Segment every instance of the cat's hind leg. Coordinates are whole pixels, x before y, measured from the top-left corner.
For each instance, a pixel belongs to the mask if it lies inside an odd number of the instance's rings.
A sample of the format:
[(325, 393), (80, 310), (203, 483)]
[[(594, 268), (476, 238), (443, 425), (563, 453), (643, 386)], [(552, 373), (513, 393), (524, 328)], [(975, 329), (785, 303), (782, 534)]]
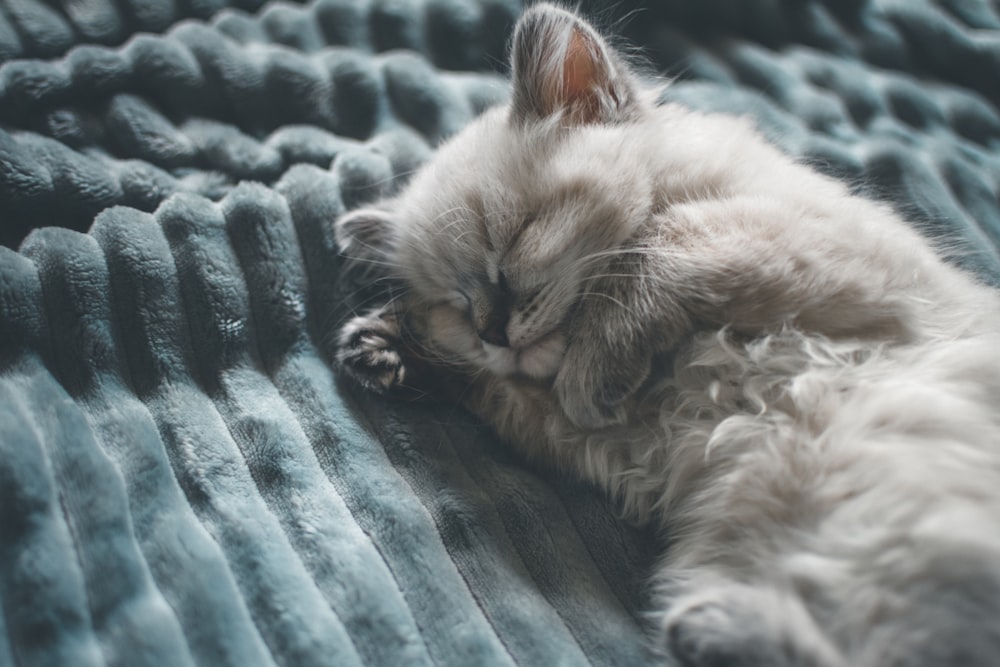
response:
[(845, 667), (846, 663), (796, 597), (765, 586), (758, 587), (732, 582), (710, 584), (678, 597), (672, 603), (659, 624), (664, 648), (680, 667)]

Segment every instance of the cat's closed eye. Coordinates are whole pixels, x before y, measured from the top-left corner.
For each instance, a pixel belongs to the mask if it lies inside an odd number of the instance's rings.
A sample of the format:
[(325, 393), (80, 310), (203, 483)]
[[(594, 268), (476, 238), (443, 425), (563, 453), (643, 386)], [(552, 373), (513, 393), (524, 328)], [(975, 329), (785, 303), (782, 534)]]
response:
[(488, 282), (470, 298), (469, 302), (471, 318), (477, 334), (482, 341), (500, 347), (507, 347), (509, 343), (507, 332), (511, 309), (511, 297), (506, 277), (503, 271), (498, 271), (495, 283)]
[(501, 294), (509, 294), (509, 287), (507, 279), (506, 274), (503, 269), (499, 269), (497, 275), (497, 288)]

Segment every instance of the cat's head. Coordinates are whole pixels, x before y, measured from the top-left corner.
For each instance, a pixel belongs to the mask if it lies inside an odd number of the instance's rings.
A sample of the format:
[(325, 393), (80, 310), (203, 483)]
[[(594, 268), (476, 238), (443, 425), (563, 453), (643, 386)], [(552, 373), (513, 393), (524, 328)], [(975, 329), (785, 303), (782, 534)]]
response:
[(648, 115), (650, 106), (643, 98), (628, 67), (592, 27), (568, 11), (540, 4), (525, 12), (515, 31), (512, 52), (513, 89), (510, 105), (487, 112), (442, 147), (399, 196), (370, 209), (355, 211), (338, 221), (338, 239), (347, 254), (374, 252), (408, 285), (407, 307), (424, 311), (429, 342), (440, 355), (503, 375), (519, 374), (542, 380), (555, 374), (572, 327), (571, 318), (580, 300), (590, 297), (609, 257), (648, 219), (653, 205), (651, 178), (640, 156), (641, 139), (632, 129)]

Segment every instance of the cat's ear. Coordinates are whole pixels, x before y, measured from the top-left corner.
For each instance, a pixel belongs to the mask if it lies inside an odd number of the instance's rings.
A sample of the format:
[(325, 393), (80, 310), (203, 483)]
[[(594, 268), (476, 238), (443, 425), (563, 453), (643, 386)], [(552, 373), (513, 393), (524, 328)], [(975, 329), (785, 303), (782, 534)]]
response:
[(526, 11), (516, 26), (512, 49), (513, 93), (511, 115), (515, 122), (557, 118), (563, 125), (577, 125), (626, 121), (635, 113), (638, 103), (629, 71), (613, 50), (589, 24), (569, 12), (550, 5), (539, 4)]
[(362, 208), (343, 215), (334, 224), (335, 238), (341, 254), (352, 259), (382, 263), (391, 248), (394, 223), (391, 213), (385, 210), (373, 208)]

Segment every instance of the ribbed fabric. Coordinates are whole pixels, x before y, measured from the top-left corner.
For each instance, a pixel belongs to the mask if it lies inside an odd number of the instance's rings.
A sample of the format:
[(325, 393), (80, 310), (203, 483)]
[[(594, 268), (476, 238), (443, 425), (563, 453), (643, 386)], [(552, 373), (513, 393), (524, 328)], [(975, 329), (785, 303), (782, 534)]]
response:
[[(218, 203), (191, 194), (173, 197), (153, 214), (115, 207), (99, 215), (90, 235), (54, 228), (35, 231), (17, 254), (1, 248), (0, 321), (6, 334), (0, 388), (4, 395), (0, 587), (10, 664), (60, 664), (68, 654), (81, 664), (178, 665), (614, 664), (644, 664), (638, 585), (653, 553), (647, 539), (616, 522), (607, 505), (575, 487), (553, 487), (503, 451), (471, 418), (452, 408), (400, 405), (347, 391), (331, 372), (322, 332), (346, 302), (325, 276), (337, 267), (328, 225), (341, 206), (336, 174), (304, 165), (289, 172), (274, 191), (259, 184), (240, 185)], [(306, 254), (299, 240), (326, 238)]]

